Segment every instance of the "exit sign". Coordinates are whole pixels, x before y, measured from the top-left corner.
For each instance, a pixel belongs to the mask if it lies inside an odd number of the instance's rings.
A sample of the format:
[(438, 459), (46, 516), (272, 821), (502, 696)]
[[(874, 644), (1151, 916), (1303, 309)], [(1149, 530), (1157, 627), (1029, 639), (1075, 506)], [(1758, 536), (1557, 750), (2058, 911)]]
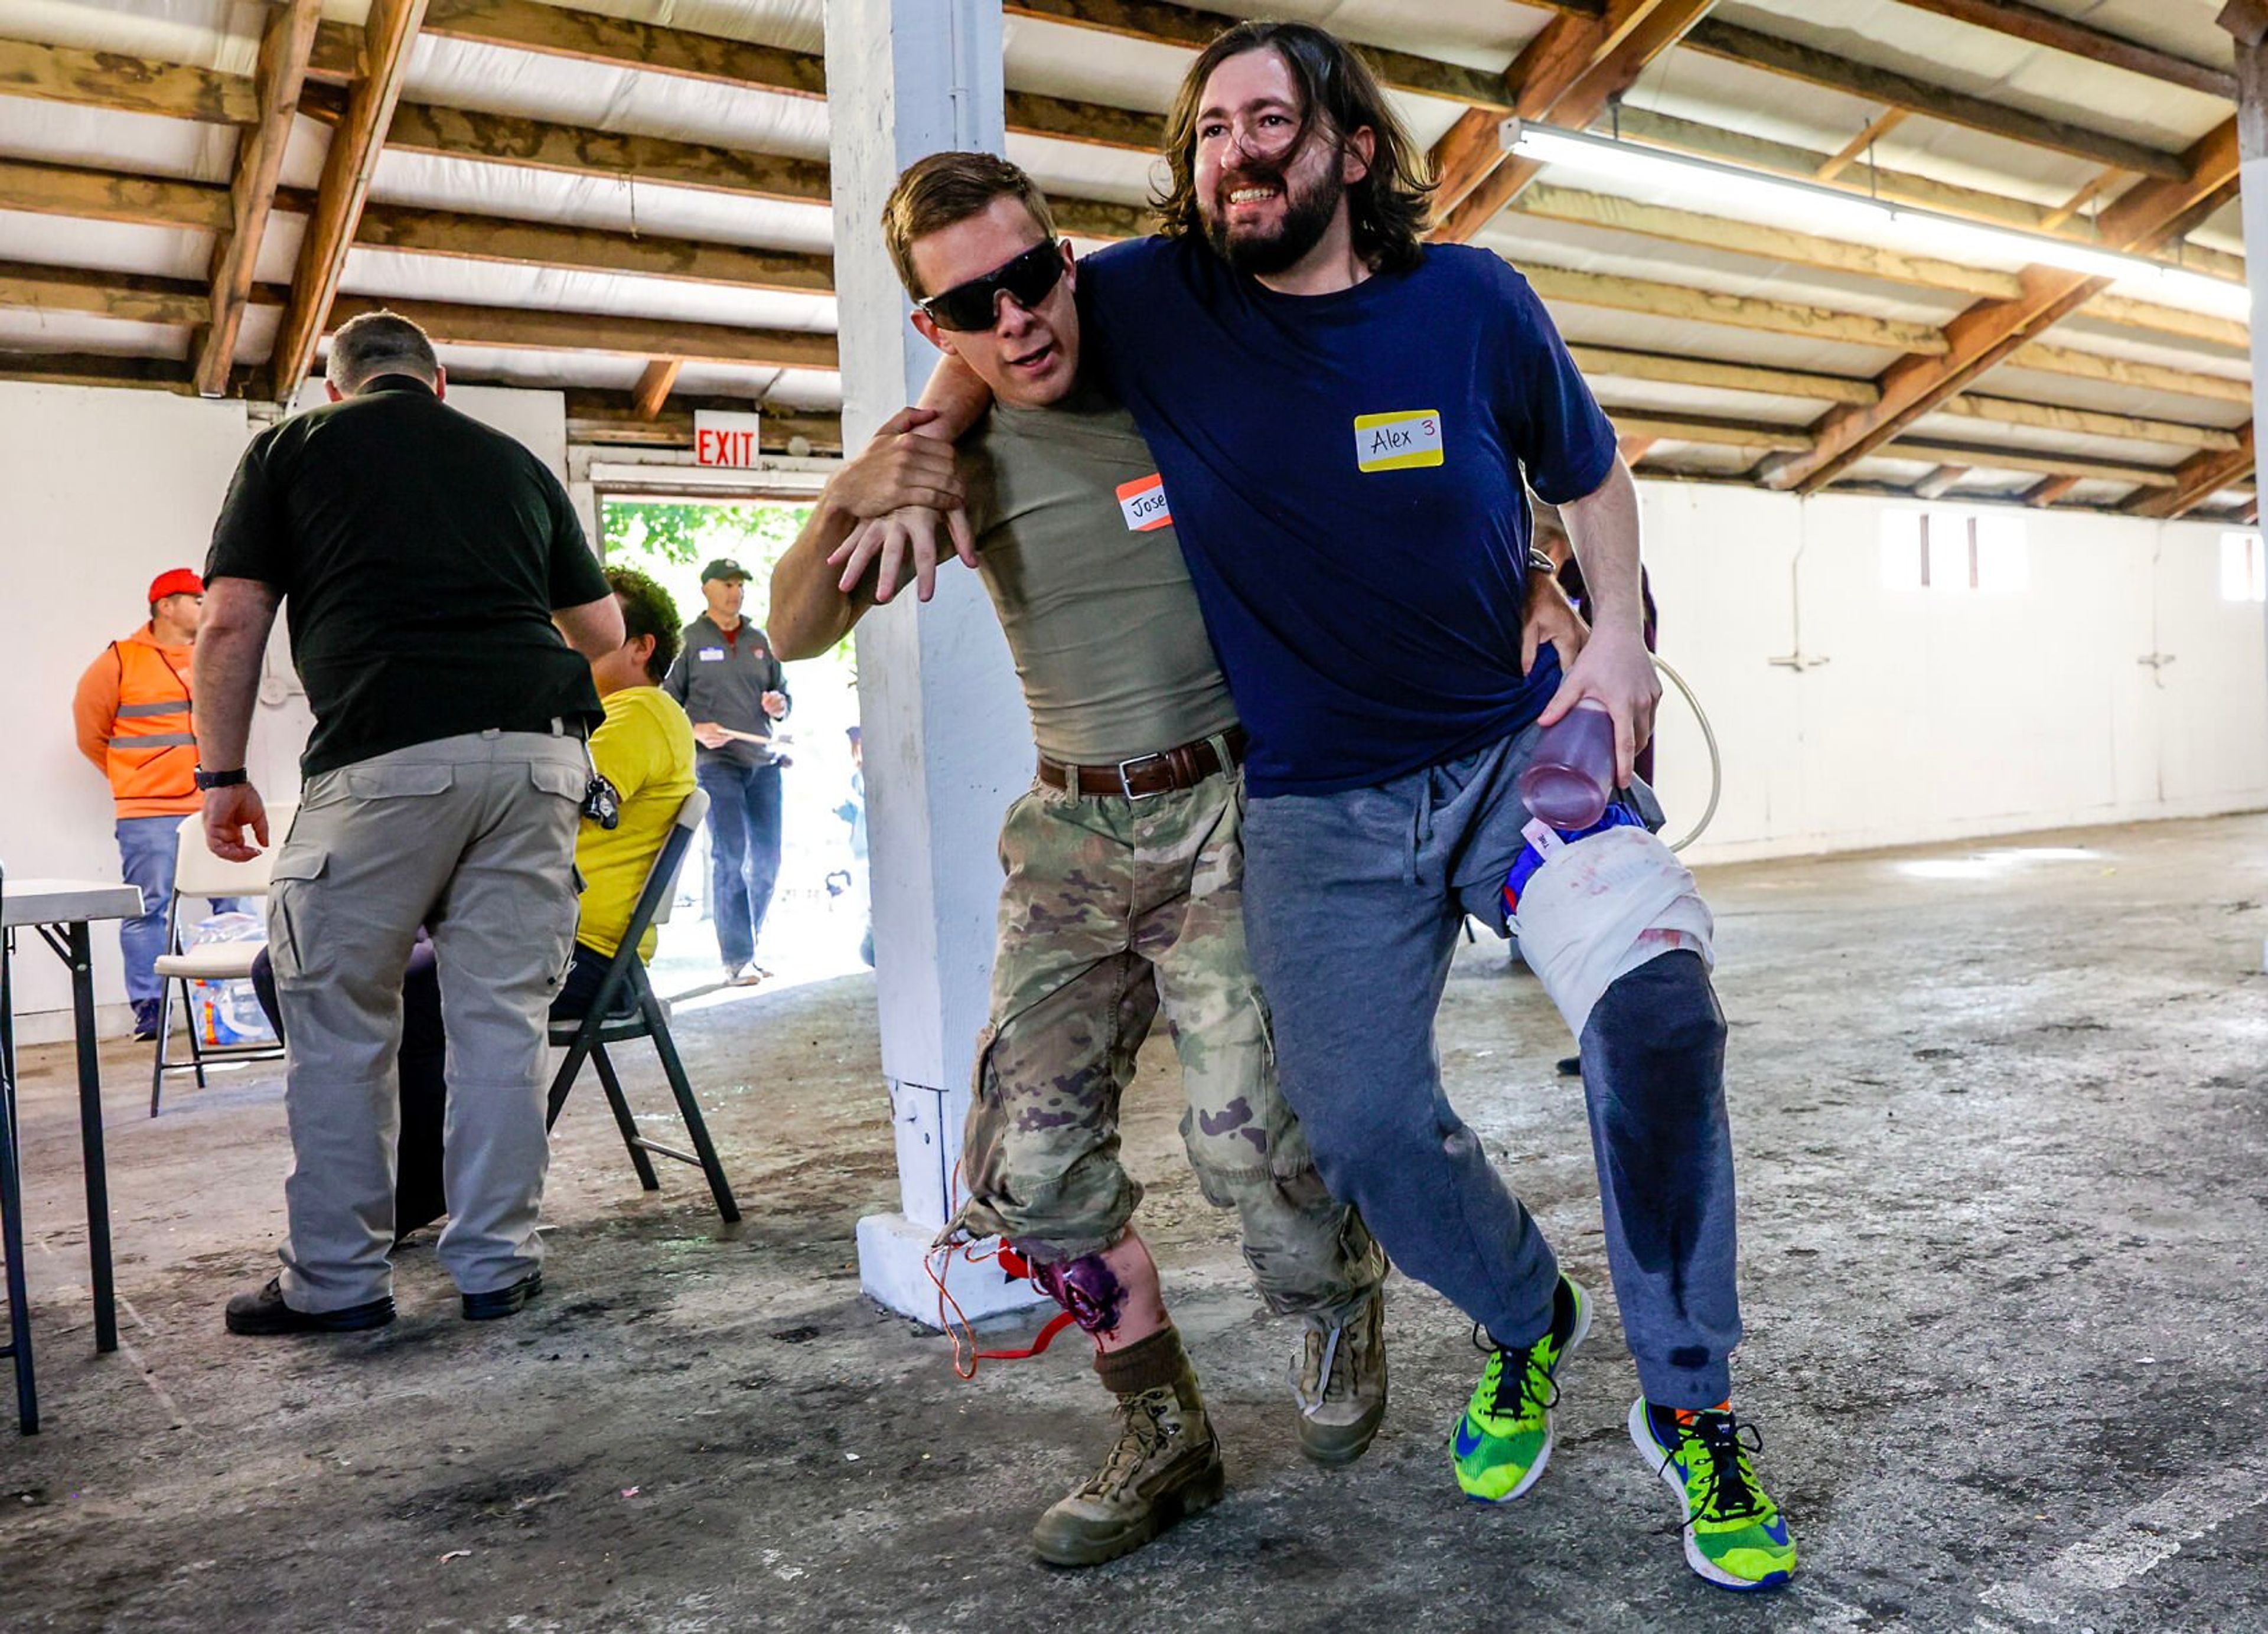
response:
[(756, 466), (760, 458), (760, 414), (696, 410), (695, 416), (695, 439), (696, 464), (704, 467), (742, 467)]

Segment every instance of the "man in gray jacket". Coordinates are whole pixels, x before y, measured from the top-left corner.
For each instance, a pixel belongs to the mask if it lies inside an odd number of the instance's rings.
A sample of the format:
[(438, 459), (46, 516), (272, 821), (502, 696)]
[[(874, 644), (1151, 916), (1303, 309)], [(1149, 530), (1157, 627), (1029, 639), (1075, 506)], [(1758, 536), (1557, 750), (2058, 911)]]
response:
[(663, 684), (695, 723), (697, 781), (709, 796), (715, 925), (726, 983), (751, 986), (769, 973), (755, 962), (756, 946), (776, 886), (782, 849), (781, 768), (786, 762), (773, 745), (773, 728), (791, 710), (784, 669), (764, 631), (740, 617), (747, 571), (731, 558), (718, 558), (703, 567), (702, 586), (708, 611), (684, 628), (681, 655)]
[(342, 325), (330, 346), (328, 404), (282, 422), (254, 440), (239, 463), (215, 531), (195, 678), (207, 843), (223, 858), (247, 861), (270, 841), (266, 811), (244, 765), (263, 649), (279, 602), (287, 610), (294, 658), (315, 718), (300, 808), (274, 861), (268, 930), (288, 1050), (286, 1107), (293, 1152), (281, 1276), (228, 1302), (227, 1328), (247, 1336), (347, 1331), (390, 1322), (402, 977), (421, 925), (435, 946), (446, 1019), (449, 1115), (443, 1175), (451, 1218), (436, 1248), (473, 1321), (516, 1313), (541, 1286), (538, 1213), (548, 1166), (546, 1014), (567, 966), (577, 921), (573, 840), (592, 770), (585, 738), (602, 715), (587, 662), (622, 645), (623, 619), (559, 481), (531, 452), (444, 404), (446, 380), (424, 334), (407, 320), (380, 312)]

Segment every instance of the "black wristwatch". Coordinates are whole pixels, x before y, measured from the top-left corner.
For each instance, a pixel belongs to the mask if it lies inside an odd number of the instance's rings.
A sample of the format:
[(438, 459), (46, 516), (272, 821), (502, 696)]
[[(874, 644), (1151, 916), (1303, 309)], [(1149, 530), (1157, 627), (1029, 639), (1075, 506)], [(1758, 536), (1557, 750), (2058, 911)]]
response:
[(196, 789), (203, 791), (241, 785), (248, 783), (248, 769), (241, 767), (229, 770), (210, 771), (200, 766), (195, 770), (194, 778)]

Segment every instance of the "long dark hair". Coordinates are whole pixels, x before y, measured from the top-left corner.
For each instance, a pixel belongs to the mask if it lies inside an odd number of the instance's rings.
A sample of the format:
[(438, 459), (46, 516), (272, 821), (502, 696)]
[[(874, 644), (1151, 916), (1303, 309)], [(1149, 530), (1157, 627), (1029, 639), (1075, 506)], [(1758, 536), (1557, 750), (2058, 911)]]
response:
[(1152, 202), (1165, 235), (1205, 234), (1196, 195), (1195, 166), (1196, 129), (1205, 84), (1220, 63), (1252, 50), (1273, 49), (1285, 61), (1300, 89), (1303, 118), (1291, 151), (1295, 152), (1318, 122), (1341, 138), (1366, 125), (1376, 136), (1375, 153), (1365, 177), (1347, 188), (1353, 248), (1375, 271), (1404, 272), (1418, 264), (1430, 219), (1431, 181), (1424, 158), (1369, 68), (1348, 44), (1322, 29), (1301, 23), (1253, 21), (1235, 25), (1215, 38), (1191, 63), (1167, 117), (1164, 144), (1171, 185)]

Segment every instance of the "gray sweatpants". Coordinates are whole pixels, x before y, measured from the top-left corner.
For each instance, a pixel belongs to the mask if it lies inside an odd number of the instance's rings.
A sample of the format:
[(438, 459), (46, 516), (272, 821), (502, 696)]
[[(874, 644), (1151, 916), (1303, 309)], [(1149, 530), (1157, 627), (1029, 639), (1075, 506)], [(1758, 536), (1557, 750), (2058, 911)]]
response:
[[(1374, 786), (1328, 795), (1253, 798), (1245, 821), (1247, 941), (1271, 1007), (1283, 1082), (1332, 1193), (1356, 1207), (1397, 1266), (1447, 1297), (1504, 1344), (1528, 1344), (1549, 1330), (1558, 1266), (1534, 1219), (1507, 1188), (1443, 1093), (1433, 1023), (1465, 913), (1506, 929), (1498, 893), (1528, 817), (1513, 788), (1539, 735), (1534, 728), (1481, 753)], [(1728, 1357), (1738, 1339), (1733, 1160), (1722, 1086), (1725, 1024), (1698, 954), (1668, 952), (1616, 980), (1592, 1012), (1580, 1042), (1611, 1270), (1626, 1334), (1647, 1399), (1674, 1409), (1712, 1407), (1729, 1395)]]
[(268, 930), (288, 1053), (286, 1106), (295, 1164), (285, 1186), (289, 1231), (281, 1250), (283, 1293), (294, 1308), (318, 1313), (370, 1302), (390, 1292), (402, 975), (419, 926), (428, 926), (438, 960), (447, 1054), (444, 1182), (451, 1217), (436, 1252), (464, 1293), (508, 1287), (539, 1266), (538, 1216), (549, 1153), (546, 1124), (547, 1011), (571, 955), (578, 911), (572, 848), (590, 762), (580, 738), (490, 731), (441, 740), (382, 754), (307, 779), (298, 813), (273, 869)]

